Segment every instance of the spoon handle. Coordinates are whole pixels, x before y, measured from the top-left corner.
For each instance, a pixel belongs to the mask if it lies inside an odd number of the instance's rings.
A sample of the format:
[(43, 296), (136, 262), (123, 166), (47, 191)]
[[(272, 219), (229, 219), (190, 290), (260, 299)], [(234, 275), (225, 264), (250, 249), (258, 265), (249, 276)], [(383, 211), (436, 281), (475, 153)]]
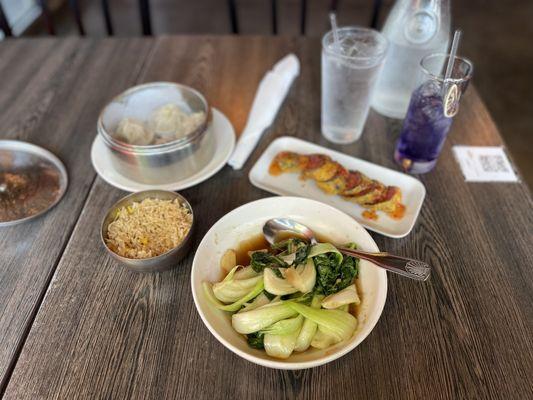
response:
[(431, 268), (428, 264), (421, 261), (394, 255), (385, 252), (377, 253), (373, 253), (343, 248), (339, 248), (339, 251), (344, 254), (364, 259), (373, 263), (380, 267), (403, 276), (411, 278), (416, 280), (423, 281), (427, 280), (430, 275)]

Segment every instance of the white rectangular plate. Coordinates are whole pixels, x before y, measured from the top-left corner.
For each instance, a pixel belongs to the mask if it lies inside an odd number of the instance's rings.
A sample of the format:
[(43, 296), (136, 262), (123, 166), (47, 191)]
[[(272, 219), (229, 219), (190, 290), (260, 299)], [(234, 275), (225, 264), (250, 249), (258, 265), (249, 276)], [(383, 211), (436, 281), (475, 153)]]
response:
[[(277, 139), (271, 143), (250, 171), (249, 178), (252, 184), (267, 191), (281, 195), (305, 197), (317, 200), (331, 205), (353, 217), (362, 225), (371, 230), (389, 237), (398, 238), (406, 236), (413, 228), (424, 200), (426, 191), (424, 185), (418, 180), (408, 175), (305, 141), (292, 137), (285, 136)], [(378, 212), (379, 218), (375, 221), (362, 218), (363, 207), (335, 195), (328, 195), (319, 189), (312, 180), (300, 180), (297, 173), (289, 173), (278, 176), (271, 176), (268, 171), (270, 164), (275, 155), (282, 151), (291, 151), (303, 154), (317, 153), (327, 155), (350, 170), (358, 170), (373, 179), (380, 181), (386, 185), (397, 186), (402, 190), (402, 201), (406, 208), (405, 216), (399, 220), (392, 219), (383, 212)]]

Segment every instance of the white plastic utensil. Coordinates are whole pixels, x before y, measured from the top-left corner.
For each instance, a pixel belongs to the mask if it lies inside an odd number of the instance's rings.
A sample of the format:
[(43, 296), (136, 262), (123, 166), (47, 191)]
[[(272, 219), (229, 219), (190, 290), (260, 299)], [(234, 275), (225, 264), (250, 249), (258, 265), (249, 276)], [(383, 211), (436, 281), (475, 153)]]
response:
[(293, 54), (289, 54), (276, 64), (271, 71), (268, 72), (260, 83), (254, 99), (247, 123), (239, 139), (236, 147), (228, 163), (231, 166), (235, 169), (241, 169), (249, 156), (256, 146), (265, 129), (271, 125), (294, 80), (299, 74), (300, 67), (298, 58)]

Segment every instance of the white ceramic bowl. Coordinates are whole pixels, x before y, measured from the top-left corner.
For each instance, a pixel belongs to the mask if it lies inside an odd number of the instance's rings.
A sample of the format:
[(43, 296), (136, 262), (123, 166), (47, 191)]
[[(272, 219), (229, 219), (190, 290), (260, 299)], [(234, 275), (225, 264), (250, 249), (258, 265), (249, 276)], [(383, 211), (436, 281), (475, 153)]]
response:
[(203, 321), (212, 334), (225, 346), (238, 355), (252, 362), (263, 366), (280, 369), (305, 369), (325, 364), (350, 352), (366, 338), (376, 324), (382, 312), (386, 300), (387, 286), (386, 272), (361, 259), (360, 272), (362, 305), (360, 310), (358, 328), (352, 338), (324, 350), (312, 349), (302, 353), (294, 353), (286, 360), (280, 360), (268, 356), (264, 351), (250, 348), (244, 337), (232, 329), (230, 313), (218, 310), (209, 303), (202, 290), (202, 282), (207, 281), (212, 282), (219, 281), (222, 275), (219, 265), (220, 258), (227, 249), (236, 247), (239, 242), (262, 232), (262, 227), (268, 219), (276, 217), (286, 217), (294, 219), (310, 227), (314, 231), (336, 243), (356, 242), (361, 250), (379, 251), (377, 245), (365, 229), (351, 217), (332, 207), (314, 200), (294, 197), (271, 197), (248, 203), (228, 213), (212, 226), (199, 245), (193, 261), (191, 278), (192, 290), (196, 307)]

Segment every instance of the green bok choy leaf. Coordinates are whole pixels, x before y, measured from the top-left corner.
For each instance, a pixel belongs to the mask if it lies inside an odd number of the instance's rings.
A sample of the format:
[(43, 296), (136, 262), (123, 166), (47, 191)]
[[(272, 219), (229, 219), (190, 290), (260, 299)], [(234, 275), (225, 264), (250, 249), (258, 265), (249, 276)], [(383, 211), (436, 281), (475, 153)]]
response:
[(312, 246), (309, 255), (312, 258), (317, 270), (317, 284), (315, 288), (316, 292), (330, 295), (339, 291), (352, 284), (358, 272), (358, 259), (349, 256), (345, 257), (332, 245), (328, 243), (321, 243)]
[(235, 277), (238, 266), (235, 266), (221, 282), (215, 283), (213, 284), (212, 289), (214, 294), (217, 299), (225, 303), (231, 303), (237, 301), (246, 295), (256, 286), (258, 282), (263, 281), (263, 277), (260, 275), (246, 279), (236, 279)]
[(292, 333), (300, 329), (303, 323), (304, 319), (303, 315), (298, 315), (295, 317), (286, 319), (279, 321), (264, 329), (260, 331), (261, 333), (277, 335), (282, 335)]
[(321, 306), (326, 309), (335, 309), (345, 305), (348, 305), (353, 303), (360, 304), (360, 299), (357, 293), (356, 286), (355, 284), (352, 284), (338, 292), (330, 295), (323, 299)]
[(284, 268), (288, 266), (288, 264), (280, 258), (267, 252), (261, 251), (256, 251), (251, 256), (251, 260), (250, 264), (254, 271), (260, 273), (266, 268), (278, 268), (282, 267)]
[(288, 302), (279, 302), (271, 303), (249, 311), (238, 313), (232, 315), (232, 326), (238, 333), (245, 334), (250, 334), (262, 330), (279, 321), (284, 319), (296, 316), (298, 312), (292, 308)]
[(276, 276), (273, 270), (269, 268), (265, 268), (263, 274), (264, 274), (265, 290), (272, 294), (281, 296), (291, 294), (298, 292), (298, 289), (293, 286), (285, 279), (281, 277)]
[(252, 302), (244, 304), (243, 308), (238, 311), (239, 312), (251, 311), (252, 310), (260, 307), (269, 303), (270, 303), (270, 299), (266, 296), (265, 291), (262, 291), (258, 296), (254, 298)]
[(203, 285), (204, 292), (209, 301), (217, 308), (224, 311), (234, 312), (239, 310), (245, 303), (255, 298), (260, 294), (261, 294), (264, 288), (264, 284), (262, 278), (257, 281), (254, 287), (246, 294), (241, 298), (234, 302), (226, 305), (219, 302), (216, 296), (213, 291), (211, 284), (207, 282), (204, 282)]
[(285, 277), (287, 282), (292, 286), (302, 293), (307, 293), (312, 291), (315, 285), (316, 281), (316, 270), (312, 259), (308, 259), (306, 263), (298, 266), (296, 268), (292, 267), (287, 268), (285, 272)]
[[(313, 321), (311, 319), (305, 318), (305, 320), (298, 336), (294, 350), (300, 352), (304, 351), (308, 349), (310, 345), (312, 340), (316, 334), (318, 325)], [(311, 305), (312, 308), (319, 309), (323, 296), (319, 295), (315, 295), (312, 300)]]
[(293, 352), (298, 334), (298, 331), (282, 335), (264, 334), (264, 340), (263, 344), (266, 352), (269, 356), (277, 358), (284, 359), (288, 358)]
[(286, 304), (295, 311), (316, 323), (321, 331), (334, 337), (337, 343), (338, 342), (349, 339), (353, 334), (357, 326), (357, 320), (354, 316), (347, 312), (339, 310), (334, 310), (316, 309), (299, 303), (291, 302)]

